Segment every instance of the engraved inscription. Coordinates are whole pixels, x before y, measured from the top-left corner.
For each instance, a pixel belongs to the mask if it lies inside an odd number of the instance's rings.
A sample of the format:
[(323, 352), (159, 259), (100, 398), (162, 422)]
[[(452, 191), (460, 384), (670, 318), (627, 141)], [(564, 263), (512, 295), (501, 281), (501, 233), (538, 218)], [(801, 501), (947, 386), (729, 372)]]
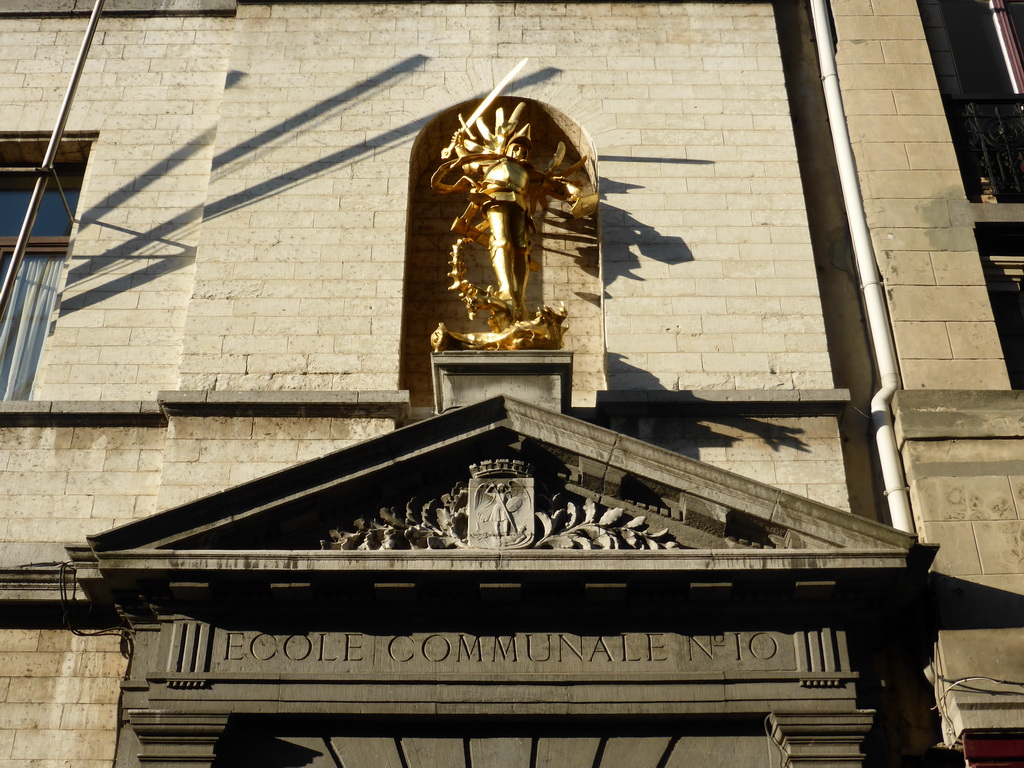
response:
[(670, 632), (629, 632), (616, 634), (586, 635), (562, 632), (531, 632), (500, 635), (445, 632), (388, 635), (333, 631), (282, 634), (248, 631), (218, 631), (213, 657), (216, 671), (276, 670), (323, 675), (380, 672), (429, 674), (436, 673), (608, 673), (618, 671), (652, 672), (753, 671), (786, 671), (798, 668), (793, 635), (776, 632), (731, 632), (703, 635), (686, 635)]

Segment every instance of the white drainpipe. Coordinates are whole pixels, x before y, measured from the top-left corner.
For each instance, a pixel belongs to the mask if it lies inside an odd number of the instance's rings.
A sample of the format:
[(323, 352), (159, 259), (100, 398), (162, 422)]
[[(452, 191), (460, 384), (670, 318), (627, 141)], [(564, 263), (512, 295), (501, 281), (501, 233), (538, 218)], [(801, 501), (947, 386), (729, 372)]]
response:
[(825, 0), (809, 0), (828, 115), (852, 240), (854, 256), (865, 304), (870, 340), (882, 386), (871, 400), (871, 421), (875, 436), (892, 525), (899, 530), (912, 533), (914, 529), (903, 468), (896, 441), (890, 405), (893, 396), (900, 385), (897, 359), (890, 332), (883, 289), (866, 218), (837, 74), (829, 11)]

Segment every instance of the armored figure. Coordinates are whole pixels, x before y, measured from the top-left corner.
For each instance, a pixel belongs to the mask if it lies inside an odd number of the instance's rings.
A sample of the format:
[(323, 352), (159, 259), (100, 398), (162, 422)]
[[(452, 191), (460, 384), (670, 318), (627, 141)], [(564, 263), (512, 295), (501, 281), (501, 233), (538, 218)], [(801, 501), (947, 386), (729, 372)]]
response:
[[(561, 142), (547, 167), (537, 168), (528, 159), (532, 147), (530, 124), (518, 124), (525, 104), (518, 104), (506, 122), (503, 109), (497, 108), (493, 132), (480, 118), (474, 124), (479, 137), (465, 124), (457, 131), (442, 158), (454, 151), (455, 156), (443, 162), (431, 178), (432, 189), (444, 194), (467, 192), (470, 203), (451, 228), (462, 238), (453, 246), (450, 290), (456, 290), (467, 306), (471, 320), (479, 310), (488, 310), (491, 334), (453, 334), (441, 324), (431, 340), (436, 351), (454, 347), (474, 349), (560, 348), (564, 311), (545, 307), (531, 320), (527, 319), (525, 295), (529, 273), (540, 266), (531, 260), (533, 216), (552, 197), (578, 203), (581, 190), (567, 179), (585, 163), (585, 158), (559, 173), (552, 173), (564, 160), (565, 148)], [(487, 246), (498, 287), (481, 292), (465, 278), (461, 249), (473, 242)], [(462, 173), (452, 184), (445, 181), (458, 168)]]

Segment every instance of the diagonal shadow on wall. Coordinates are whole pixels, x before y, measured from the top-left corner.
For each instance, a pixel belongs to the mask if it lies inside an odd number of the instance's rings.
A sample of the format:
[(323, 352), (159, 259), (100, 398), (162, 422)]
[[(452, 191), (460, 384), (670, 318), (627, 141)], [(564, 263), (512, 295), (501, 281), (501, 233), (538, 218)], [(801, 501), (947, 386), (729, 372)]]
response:
[[(65, 286), (77, 285), (88, 279), (96, 280), (98, 284), (60, 302), (60, 316), (97, 304), (113, 295), (139, 286), (192, 263), (196, 249), (175, 239), (186, 236), (190, 227), (199, 226), (205, 218), (223, 214), (298, 184), (374, 150), (397, 143), (412, 136), (429, 116), (384, 133), (360, 145), (344, 149), (317, 162), (305, 165), (266, 181), (240, 195), (233, 195), (205, 206), (195, 206), (148, 230), (136, 231), (104, 222), (102, 216), (123, 205), (193, 156), (214, 139), (215, 129), (208, 129), (104, 198), (81, 215), (82, 224), (114, 229), (133, 236), (103, 254), (84, 261), (69, 271)], [(355, 86), (345, 89), (307, 109), (280, 122), (245, 143), (222, 152), (212, 159), (212, 169), (222, 170), (244, 157), (290, 133), (349, 108), (358, 100), (422, 66), (429, 58), (416, 54)], [(132, 259), (145, 259), (145, 265), (129, 273), (120, 272), (105, 282), (102, 274)], [(144, 252), (155, 243), (177, 247), (181, 252), (154, 260)], [(227, 88), (240, 82), (245, 73), (229, 73)]]

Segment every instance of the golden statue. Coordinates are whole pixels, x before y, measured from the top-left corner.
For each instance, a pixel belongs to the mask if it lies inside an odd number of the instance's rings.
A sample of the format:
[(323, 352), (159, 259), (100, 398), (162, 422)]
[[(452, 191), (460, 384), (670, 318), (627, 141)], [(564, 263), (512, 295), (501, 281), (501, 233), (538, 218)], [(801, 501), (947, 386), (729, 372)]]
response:
[[(449, 331), (442, 322), (430, 339), (434, 352), (450, 349), (559, 349), (562, 345), (563, 323), (567, 315), (564, 305), (557, 308), (543, 307), (529, 320), (524, 297), (529, 274), (540, 267), (531, 257), (534, 216), (551, 197), (571, 202), (575, 218), (590, 212), (592, 201), (581, 203), (581, 190), (567, 179), (584, 165), (586, 158), (561, 171), (557, 170), (565, 158), (565, 145), (560, 141), (552, 159), (544, 168), (537, 168), (528, 160), (532, 147), (530, 123), (519, 124), (525, 104), (520, 102), (506, 121), (503, 109), (496, 109), (493, 131), (480, 117), (482, 107), (470, 118), (470, 124), (464, 122), (442, 154), (444, 161), (431, 178), (431, 188), (443, 194), (468, 193), (469, 206), (454, 222), (451, 229), (461, 237), (452, 247), (449, 290), (458, 292), (472, 320), (480, 310), (488, 311), (490, 332), (462, 334)], [(482, 291), (466, 279), (462, 250), (473, 242), (487, 247), (498, 286)], [(445, 180), (458, 169), (462, 173), (452, 184)]]

